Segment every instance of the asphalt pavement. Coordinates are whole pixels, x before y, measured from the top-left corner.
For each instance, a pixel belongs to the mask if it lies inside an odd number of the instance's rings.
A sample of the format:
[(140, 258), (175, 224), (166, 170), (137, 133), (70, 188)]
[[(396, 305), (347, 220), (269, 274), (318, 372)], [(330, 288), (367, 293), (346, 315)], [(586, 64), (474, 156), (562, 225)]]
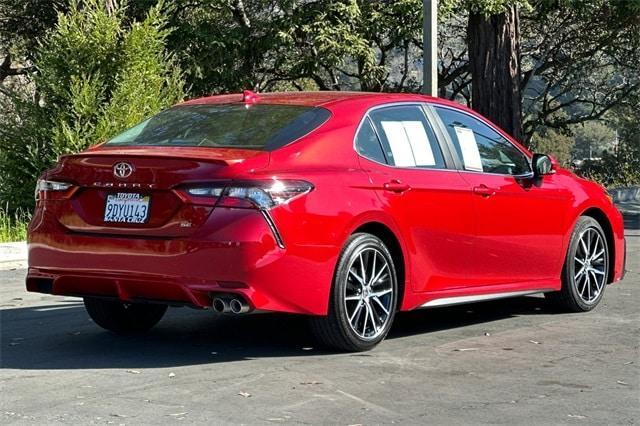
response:
[(607, 287), (602, 305), (587, 314), (557, 314), (548, 309), (542, 297), (528, 297), (463, 306), (418, 311), (400, 315), (388, 339), (372, 352), (356, 354), (331, 353), (317, 348), (302, 317), (280, 315), (254, 315), (242, 317), (216, 317), (210, 312), (174, 307), (153, 331), (142, 337), (117, 337), (99, 328), (88, 319), (80, 300), (24, 292), (24, 269), (0, 270), (0, 424), (143, 424), (172, 423), (249, 424), (479, 424), (640, 424), (640, 231), (628, 236), (628, 270), (625, 281)]

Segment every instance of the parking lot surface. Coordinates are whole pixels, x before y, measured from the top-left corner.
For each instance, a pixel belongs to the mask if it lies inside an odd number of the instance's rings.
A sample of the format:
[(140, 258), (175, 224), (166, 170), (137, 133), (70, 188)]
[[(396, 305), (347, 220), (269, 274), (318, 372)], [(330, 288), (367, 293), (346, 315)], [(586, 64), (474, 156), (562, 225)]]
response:
[(117, 337), (97, 327), (88, 318), (80, 300), (24, 292), (24, 269), (0, 271), (0, 424), (139, 424), (162, 423), (262, 424), (340, 424), (344, 425), (392, 423), (413, 424), (638, 424), (640, 418), (640, 232), (627, 236), (629, 271), (624, 281), (608, 287), (603, 302), (595, 311), (584, 314), (557, 314), (548, 309), (542, 297), (529, 297), (448, 308), (425, 310), (400, 315), (388, 339), (372, 352), (356, 354), (333, 353), (317, 348), (302, 317), (263, 314), (240, 317), (216, 317), (210, 312), (173, 307), (156, 328), (143, 337)]

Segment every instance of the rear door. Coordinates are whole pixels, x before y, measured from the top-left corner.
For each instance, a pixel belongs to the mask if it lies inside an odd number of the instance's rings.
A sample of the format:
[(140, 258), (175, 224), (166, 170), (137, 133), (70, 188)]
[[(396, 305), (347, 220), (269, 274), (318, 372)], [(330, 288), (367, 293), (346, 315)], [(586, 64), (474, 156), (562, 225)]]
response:
[(356, 137), (356, 145), (362, 167), (366, 170), (382, 201), (400, 229), (408, 250), (412, 287), (415, 292), (434, 291), (464, 286), (473, 281), (468, 260), (473, 254), (473, 224), (472, 201), (469, 186), (454, 169), (450, 169), (451, 157), (448, 151), (443, 151), (421, 105), (417, 104), (403, 104), (372, 109), (361, 124)]
[(435, 110), (440, 118), (454, 147), (454, 151), (462, 165), (461, 175), (472, 189), (474, 210), (477, 216), (476, 235), (476, 254), (471, 260), (474, 273), (478, 278), (478, 285), (503, 284), (528, 281), (558, 279), (560, 267), (564, 257), (562, 252), (565, 224), (570, 207), (571, 193), (557, 183), (553, 175), (546, 176), (540, 181), (534, 181), (528, 157), (488, 123), (457, 109), (435, 105)]

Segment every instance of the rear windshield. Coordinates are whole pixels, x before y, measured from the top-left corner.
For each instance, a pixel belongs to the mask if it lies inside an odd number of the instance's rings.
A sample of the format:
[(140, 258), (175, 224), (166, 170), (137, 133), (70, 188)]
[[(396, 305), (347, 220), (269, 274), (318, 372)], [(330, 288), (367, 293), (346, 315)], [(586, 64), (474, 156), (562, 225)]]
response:
[(330, 117), (330, 112), (323, 108), (306, 106), (246, 104), (226, 104), (224, 105), (193, 105), (177, 106), (164, 111), (148, 119), (108, 141), (105, 145), (118, 146), (193, 146), (249, 149), (271, 151), (281, 147), (307, 134), (325, 122)]

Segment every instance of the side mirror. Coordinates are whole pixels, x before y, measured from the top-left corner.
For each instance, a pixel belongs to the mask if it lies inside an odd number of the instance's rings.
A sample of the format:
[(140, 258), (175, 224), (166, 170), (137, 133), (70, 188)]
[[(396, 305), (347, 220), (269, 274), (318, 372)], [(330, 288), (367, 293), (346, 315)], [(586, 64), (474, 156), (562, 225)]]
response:
[(555, 163), (551, 157), (545, 154), (537, 153), (533, 155), (532, 161), (532, 165), (534, 177), (539, 177), (555, 173)]

